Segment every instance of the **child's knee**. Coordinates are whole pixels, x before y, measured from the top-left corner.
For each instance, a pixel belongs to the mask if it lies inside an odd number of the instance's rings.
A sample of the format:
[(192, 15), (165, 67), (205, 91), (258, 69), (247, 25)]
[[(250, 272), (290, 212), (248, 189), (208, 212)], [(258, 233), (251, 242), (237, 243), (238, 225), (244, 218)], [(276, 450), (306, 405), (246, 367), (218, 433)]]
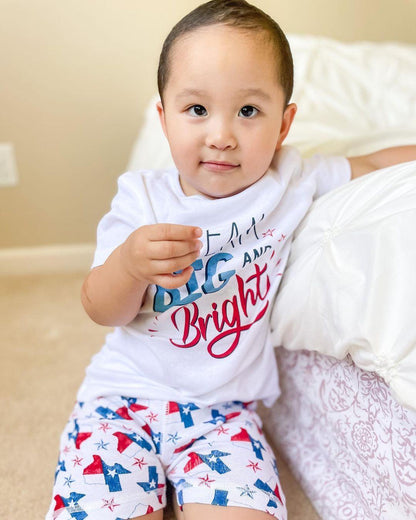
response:
[(145, 515), (145, 516), (136, 517), (131, 520), (163, 520), (163, 510), (159, 510), (154, 512)]
[(202, 504), (191, 503), (183, 505), (183, 520), (211, 520), (214, 518), (217, 520), (270, 520), (272, 516), (268, 513), (263, 511), (248, 508), (238, 507), (226, 507)]

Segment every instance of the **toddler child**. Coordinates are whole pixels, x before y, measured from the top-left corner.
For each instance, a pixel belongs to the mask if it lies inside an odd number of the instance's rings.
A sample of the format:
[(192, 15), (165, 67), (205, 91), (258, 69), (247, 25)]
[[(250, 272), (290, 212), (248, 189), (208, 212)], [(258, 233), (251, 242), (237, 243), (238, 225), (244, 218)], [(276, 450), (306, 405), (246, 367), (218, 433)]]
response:
[(303, 161), (296, 149), (282, 146), (296, 114), (296, 105), (292, 103), (293, 69), (290, 47), (280, 27), (262, 11), (242, 0), (215, 0), (197, 7), (174, 27), (164, 44), (159, 63), (158, 84), (161, 100), (156, 106), (177, 169), (170, 171), (141, 171), (122, 174), (110, 212), (100, 221), (94, 264), (83, 285), (82, 302), (89, 316), (99, 324), (115, 326), (101, 351), (93, 358), (78, 394), (78, 402), (63, 434), (52, 503), (46, 519), (92, 520), (162, 519), (167, 478), (174, 486), (177, 518), (190, 519), (287, 519), (285, 500), (272, 450), (264, 437), (255, 404), (260, 399), (270, 406), (279, 395), (278, 375), (267, 321), (288, 257), (292, 234), (315, 198), (366, 172), (416, 156), (414, 147), (401, 147), (353, 158), (315, 156)]

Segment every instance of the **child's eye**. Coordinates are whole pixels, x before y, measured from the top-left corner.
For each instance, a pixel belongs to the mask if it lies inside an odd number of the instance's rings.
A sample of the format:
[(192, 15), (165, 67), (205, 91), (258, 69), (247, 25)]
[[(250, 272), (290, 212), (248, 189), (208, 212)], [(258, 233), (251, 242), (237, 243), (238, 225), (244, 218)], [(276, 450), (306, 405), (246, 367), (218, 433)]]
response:
[(187, 109), (187, 111), (191, 116), (196, 117), (202, 117), (207, 115), (207, 111), (204, 106), (200, 105), (194, 105)]
[(259, 111), (254, 107), (250, 105), (246, 105), (241, 108), (238, 115), (244, 118), (251, 118), (255, 116)]

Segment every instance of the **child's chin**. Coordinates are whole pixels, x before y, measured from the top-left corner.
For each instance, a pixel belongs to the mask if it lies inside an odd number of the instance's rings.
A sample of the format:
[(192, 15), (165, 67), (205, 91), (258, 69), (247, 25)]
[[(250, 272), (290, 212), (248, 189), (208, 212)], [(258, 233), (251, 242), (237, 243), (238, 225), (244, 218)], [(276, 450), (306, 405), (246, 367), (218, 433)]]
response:
[(243, 187), (242, 189), (234, 190), (207, 190), (206, 192), (202, 192), (203, 195), (208, 198), (212, 199), (216, 199), (227, 198), (232, 196), (238, 193), (244, 189)]

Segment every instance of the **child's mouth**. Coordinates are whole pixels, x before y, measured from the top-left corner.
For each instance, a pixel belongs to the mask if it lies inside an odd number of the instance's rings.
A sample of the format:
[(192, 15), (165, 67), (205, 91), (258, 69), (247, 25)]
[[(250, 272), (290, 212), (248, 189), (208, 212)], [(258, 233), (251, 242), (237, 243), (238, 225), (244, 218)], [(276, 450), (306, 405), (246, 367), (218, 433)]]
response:
[(201, 163), (204, 168), (212, 172), (227, 172), (232, 170), (238, 167), (239, 165), (235, 163), (232, 163), (224, 161), (202, 161)]

